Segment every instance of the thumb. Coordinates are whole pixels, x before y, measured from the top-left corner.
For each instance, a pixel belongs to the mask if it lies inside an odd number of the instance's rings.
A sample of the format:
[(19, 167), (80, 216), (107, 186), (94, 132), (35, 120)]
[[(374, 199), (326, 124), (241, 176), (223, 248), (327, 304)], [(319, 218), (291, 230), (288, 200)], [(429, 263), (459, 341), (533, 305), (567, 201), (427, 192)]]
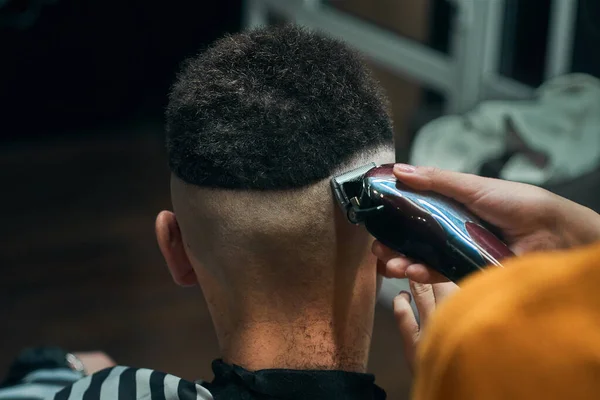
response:
[(399, 181), (417, 190), (432, 191), (453, 199), (463, 204), (468, 205), (482, 197), (483, 194), (498, 184), (498, 180), (490, 178), (485, 178), (475, 175), (444, 170), (433, 167), (416, 167), (405, 164), (396, 164), (393, 169), (393, 173)]

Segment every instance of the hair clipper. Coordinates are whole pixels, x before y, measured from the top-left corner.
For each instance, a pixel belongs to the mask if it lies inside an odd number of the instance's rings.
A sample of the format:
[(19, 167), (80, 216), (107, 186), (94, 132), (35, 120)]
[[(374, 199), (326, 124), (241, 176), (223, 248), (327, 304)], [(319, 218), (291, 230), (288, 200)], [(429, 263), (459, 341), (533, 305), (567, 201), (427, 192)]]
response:
[(473, 272), (480, 270), (489, 265), (501, 266), (500, 260), (513, 255), (510, 249), (499, 239), (481, 224), (480, 220), (462, 206), (453, 200), (435, 193), (416, 191), (397, 181), (392, 171), (393, 164), (378, 166), (372, 163), (332, 178), (331, 185), (336, 198), (348, 220), (355, 224), (364, 224), (367, 230), (380, 242), (414, 260), (426, 264), (456, 282)]

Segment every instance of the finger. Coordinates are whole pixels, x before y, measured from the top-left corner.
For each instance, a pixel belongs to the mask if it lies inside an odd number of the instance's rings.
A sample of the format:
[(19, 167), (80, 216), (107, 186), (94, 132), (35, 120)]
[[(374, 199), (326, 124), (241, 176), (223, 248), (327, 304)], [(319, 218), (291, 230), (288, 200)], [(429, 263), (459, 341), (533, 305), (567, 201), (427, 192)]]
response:
[(423, 284), (409, 280), (410, 287), (416, 307), (419, 313), (421, 331), (426, 326), (430, 316), (436, 308), (436, 302), (434, 292), (431, 284)]
[(406, 278), (406, 270), (415, 262), (410, 259), (403, 257), (395, 258), (388, 261), (385, 265), (385, 277), (389, 278), (402, 279)]
[(402, 279), (406, 277), (406, 270), (414, 261), (386, 247), (379, 242), (375, 241), (373, 244), (372, 249), (373, 253), (378, 257), (377, 269), (379, 274), (387, 278), (391, 278)]
[(372, 253), (380, 260), (386, 263), (391, 259), (395, 258), (404, 257), (401, 253), (395, 251), (384, 245), (380, 241), (375, 240), (372, 245)]
[(405, 272), (405, 276), (411, 280), (420, 283), (427, 283), (431, 284), (436, 283), (447, 282), (450, 280), (437, 271), (422, 264), (415, 264), (413, 263), (406, 268)]
[(461, 203), (468, 205), (473, 201), (480, 197), (485, 190), (489, 187), (493, 188), (497, 183), (495, 179), (482, 177), (474, 175), (444, 170), (432, 167), (416, 167), (405, 164), (396, 164), (393, 170), (394, 174), (398, 180), (418, 190), (433, 191), (454, 199)]
[(393, 278), (402, 279), (407, 277), (417, 282), (424, 283), (431, 283), (446, 282), (449, 280), (440, 273), (421, 264), (417, 264), (412, 260), (397, 252), (389, 248), (378, 241), (374, 241), (372, 247), (373, 254), (376, 255), (381, 262), (378, 262), (378, 273), (387, 278)]
[(394, 315), (400, 334), (406, 359), (412, 372), (415, 356), (417, 343), (419, 336), (419, 327), (414, 313), (410, 303), (410, 295), (406, 292), (400, 292), (400, 294), (394, 298), (393, 303)]
[(387, 264), (380, 260), (377, 260), (377, 273), (385, 278), (392, 279), (402, 279), (406, 278), (406, 268), (412, 261), (400, 258), (398, 259), (390, 260)]
[(385, 263), (381, 260), (377, 260), (377, 273), (385, 278), (402, 279), (406, 278), (406, 271), (407, 267), (411, 265), (413, 261), (402, 257), (401, 258), (393, 259)]
[(449, 296), (458, 290), (459, 288), (455, 283), (451, 282), (445, 282), (443, 283), (437, 283), (432, 285), (435, 299), (436, 305), (437, 306)]

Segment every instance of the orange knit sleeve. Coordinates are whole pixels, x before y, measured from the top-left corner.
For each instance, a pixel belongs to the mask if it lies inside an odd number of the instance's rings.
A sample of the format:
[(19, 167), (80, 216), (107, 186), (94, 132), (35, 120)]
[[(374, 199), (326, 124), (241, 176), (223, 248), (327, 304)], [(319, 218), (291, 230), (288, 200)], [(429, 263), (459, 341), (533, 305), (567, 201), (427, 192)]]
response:
[(546, 399), (600, 399), (600, 245), (571, 251), (531, 255), (510, 261), (504, 269), (490, 270), (468, 279), (461, 287), (461, 291), (440, 306), (425, 333), (418, 355), (413, 398), (417, 400)]

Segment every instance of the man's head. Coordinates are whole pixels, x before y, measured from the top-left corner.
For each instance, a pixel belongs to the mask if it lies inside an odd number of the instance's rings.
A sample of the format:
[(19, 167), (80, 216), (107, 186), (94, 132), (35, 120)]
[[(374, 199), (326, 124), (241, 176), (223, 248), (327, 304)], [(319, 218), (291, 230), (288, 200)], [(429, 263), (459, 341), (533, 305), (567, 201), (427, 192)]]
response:
[(358, 271), (366, 264), (375, 271), (374, 260), (369, 253), (370, 239), (364, 229), (350, 225), (336, 207), (329, 185), (331, 176), (371, 161), (381, 163), (393, 161), (392, 128), (383, 95), (358, 56), (341, 42), (297, 27), (287, 26), (256, 30), (223, 38), (202, 54), (187, 61), (173, 86), (166, 114), (169, 160), (172, 173), (172, 198), (175, 214), (163, 212), (157, 220), (157, 232), (161, 248), (176, 282), (186, 285), (200, 281), (208, 300), (226, 296), (218, 287), (227, 287), (228, 295), (243, 292), (249, 302), (265, 296), (282, 305), (295, 296), (302, 296), (302, 305), (331, 303), (334, 290), (345, 291), (356, 290)]

